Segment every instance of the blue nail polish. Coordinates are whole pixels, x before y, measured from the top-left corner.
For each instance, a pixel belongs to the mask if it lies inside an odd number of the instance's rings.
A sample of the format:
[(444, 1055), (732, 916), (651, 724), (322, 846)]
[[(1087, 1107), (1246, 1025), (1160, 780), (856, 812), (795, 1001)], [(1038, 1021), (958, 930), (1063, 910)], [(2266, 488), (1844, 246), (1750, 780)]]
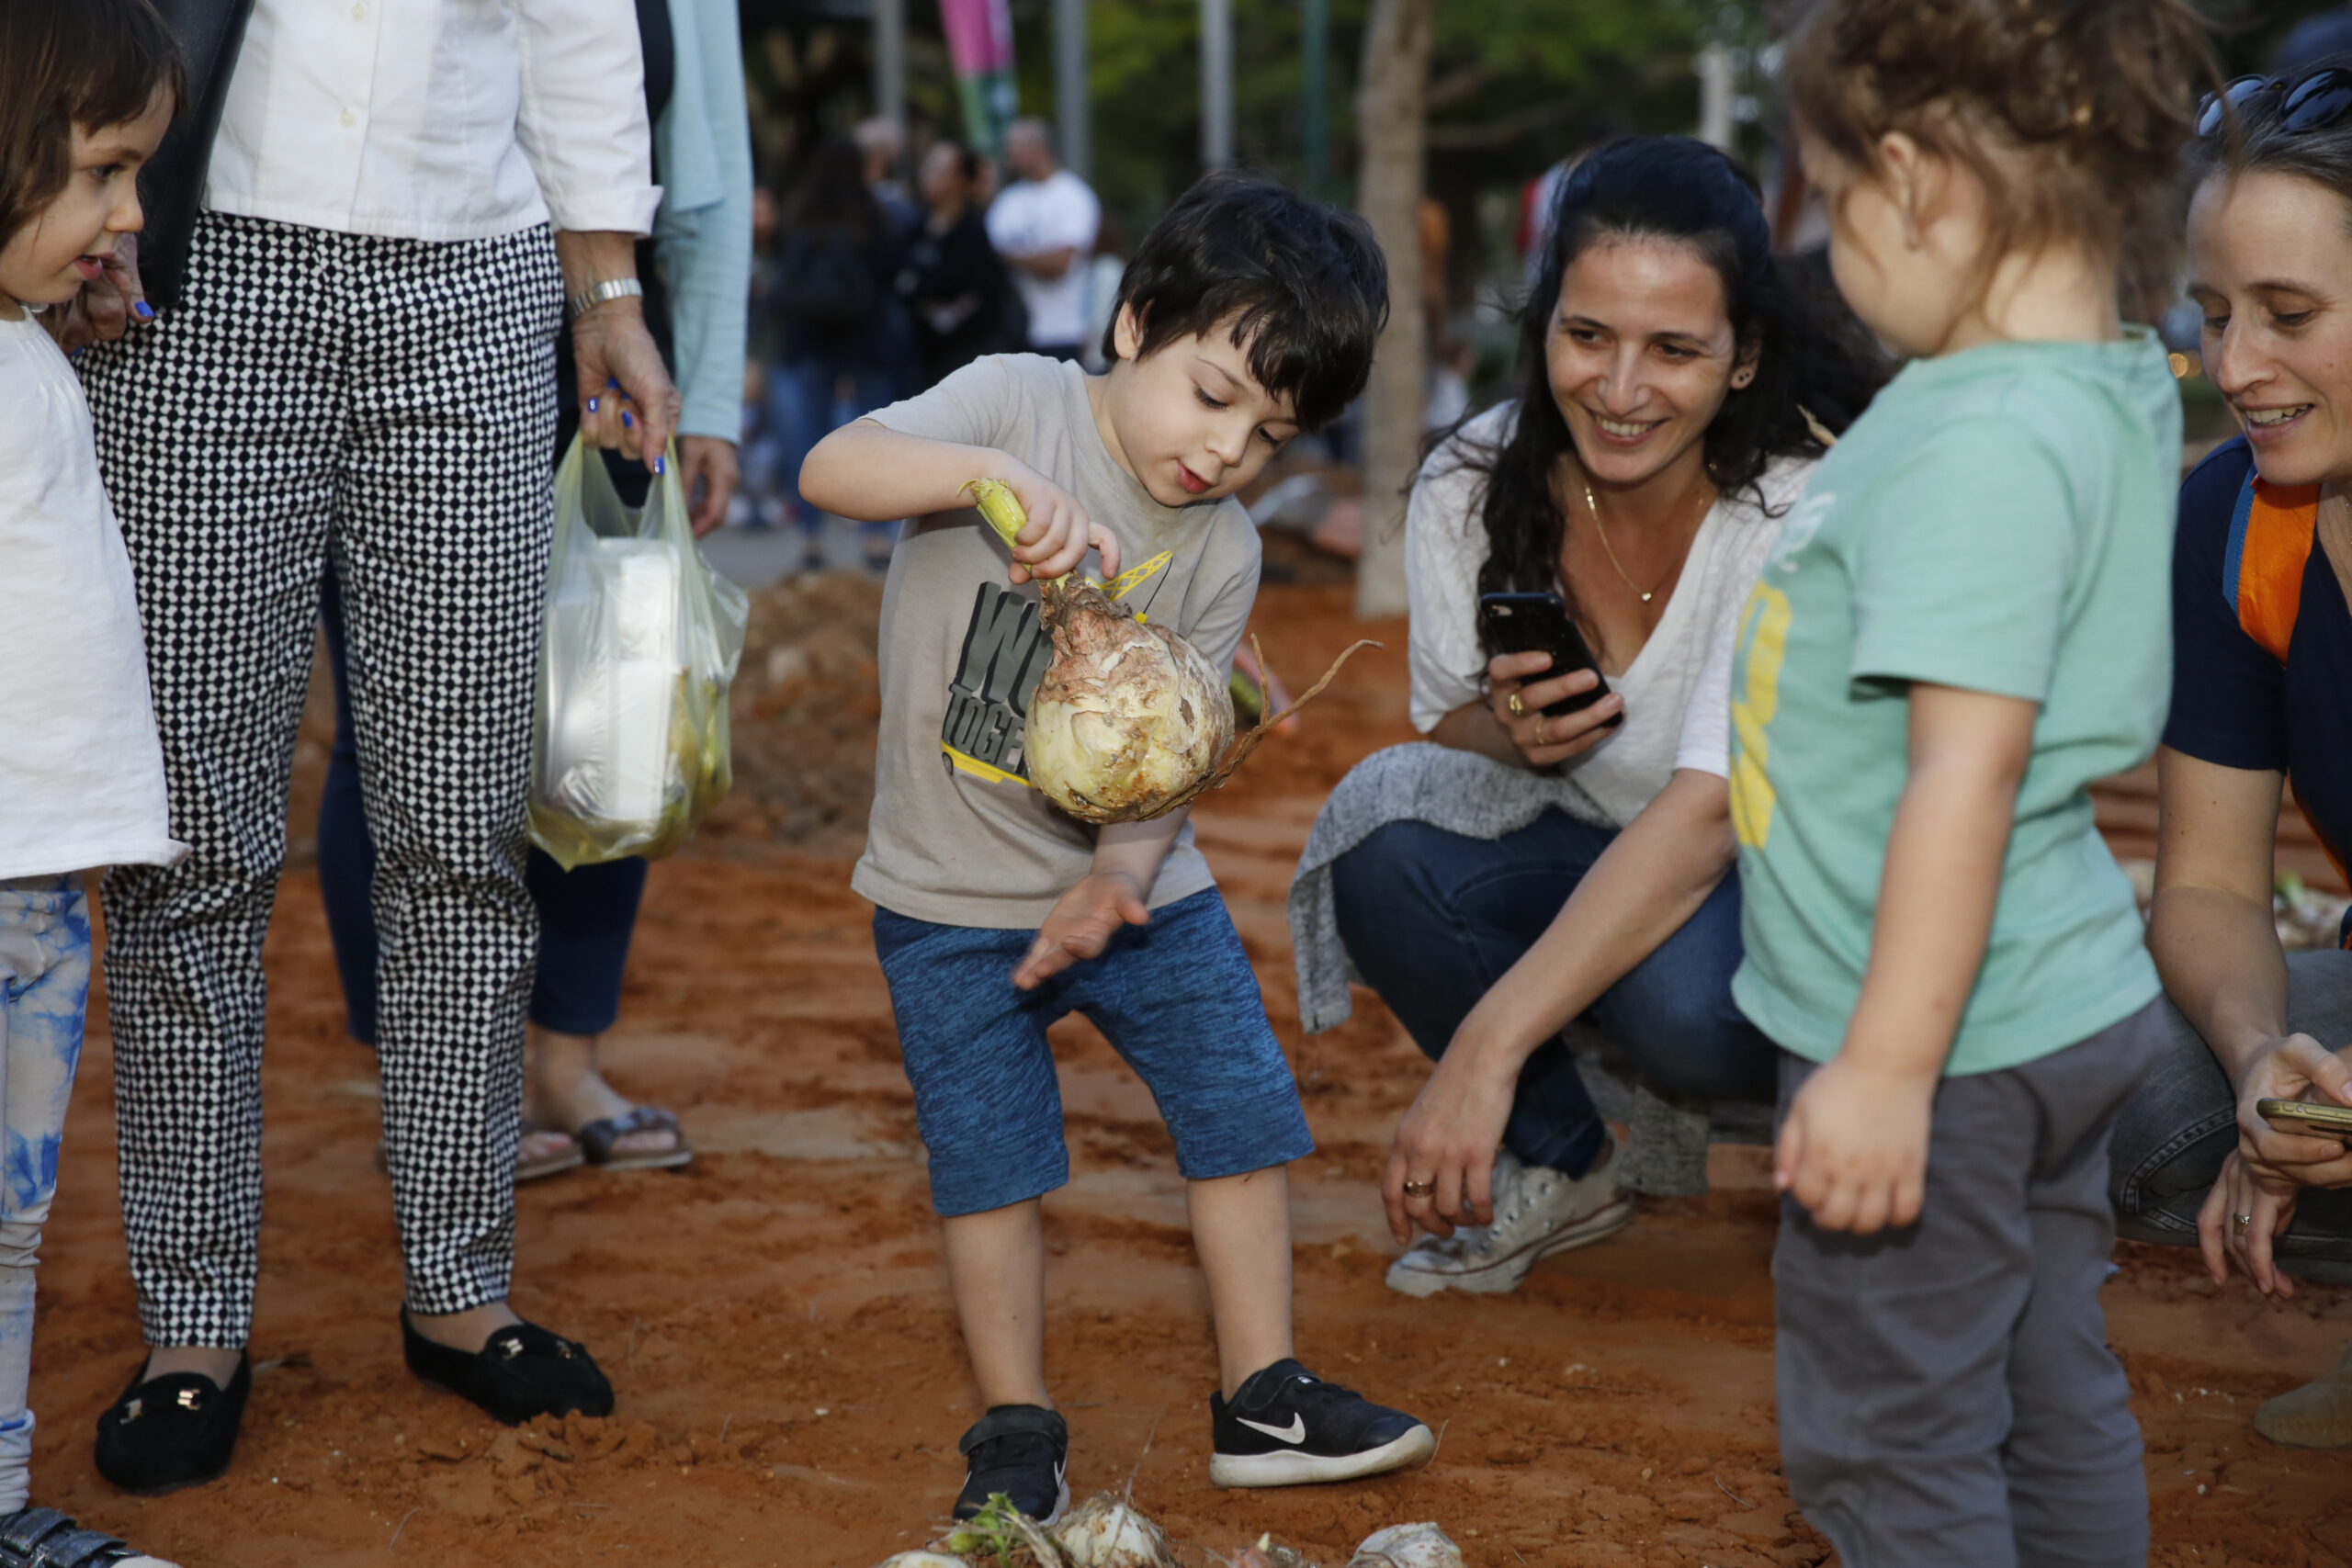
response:
[(598, 412), (600, 400), (592, 397), (587, 402), (587, 410), (591, 414)]
[(78, 345), (71, 351), (71, 358), (77, 360), (83, 357), (86, 348)]
[(657, 477), (666, 474), (666, 458), (662, 457), (657, 457), (654, 461), (652, 470)]
[(144, 299), (133, 302), (132, 308), (134, 314), (142, 321), (153, 320), (155, 314), (153, 310)]
[(608, 378), (607, 385), (607, 389), (618, 389), (618, 385), (616, 379), (612, 379)]
[(634, 428), (634, 419), (631, 413), (624, 410), (621, 416), (625, 428)]

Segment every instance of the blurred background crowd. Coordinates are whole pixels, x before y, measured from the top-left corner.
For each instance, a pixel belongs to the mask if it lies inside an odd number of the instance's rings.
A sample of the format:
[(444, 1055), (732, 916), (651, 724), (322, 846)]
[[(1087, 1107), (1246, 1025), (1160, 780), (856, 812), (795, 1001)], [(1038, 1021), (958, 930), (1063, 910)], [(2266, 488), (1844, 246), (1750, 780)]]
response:
[[(1514, 346), (1510, 313), (1555, 182), (1582, 151), (1617, 132), (1690, 132), (1736, 152), (1758, 176), (1783, 249), (1817, 250), (1826, 231), (1773, 115), (1781, 0), (1520, 0), (1468, 6), (1393, 0), (743, 0), (745, 54), (759, 189), (742, 470), (729, 522), (773, 536), (756, 552), (771, 571), (887, 563), (888, 530), (840, 524), (802, 504), (794, 482), (802, 457), (831, 428), (931, 385), (977, 355), (1021, 347), (1100, 365), (1100, 344), (1126, 245), (1203, 167), (1238, 163), (1366, 212), (1382, 232), (1419, 346), (1409, 391), (1367, 443), (1364, 420), (1383, 418), (1381, 387), (1340, 426), (1289, 454), (1250, 502), (1260, 522), (1343, 559), (1382, 553), (1359, 498), (1397, 489), (1412, 460), (1404, 434), (1441, 427), (1498, 393)], [(2227, 0), (2229, 70), (2280, 69), (2352, 46), (2352, 7), (2333, 0)], [(2221, 434), (2224, 411), (2197, 373), (2193, 317), (2168, 321), (2194, 435)], [(1366, 610), (1385, 605), (1382, 562), (1361, 562)]]

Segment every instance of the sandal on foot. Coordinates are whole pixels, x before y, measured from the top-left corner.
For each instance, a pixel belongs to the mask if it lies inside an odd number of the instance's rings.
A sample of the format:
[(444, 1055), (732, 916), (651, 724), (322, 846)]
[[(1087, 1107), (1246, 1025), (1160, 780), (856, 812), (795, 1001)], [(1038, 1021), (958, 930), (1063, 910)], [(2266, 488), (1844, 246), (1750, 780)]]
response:
[(428, 1340), (415, 1330), (403, 1309), (401, 1317), (405, 1361), (413, 1376), (464, 1397), (505, 1425), (519, 1425), (539, 1415), (605, 1416), (614, 1409), (614, 1395), (609, 1382), (584, 1347), (526, 1321), (493, 1331), (481, 1351), (469, 1353)]
[(527, 1141), (535, 1133), (562, 1137), (561, 1145), (550, 1151), (534, 1156), (519, 1143), (514, 1179), (519, 1183), (552, 1177), (580, 1168), (586, 1160), (579, 1140), (560, 1129), (526, 1126), (522, 1136)]
[[(674, 1114), (665, 1109), (639, 1104), (619, 1116), (595, 1120), (583, 1124), (573, 1134), (587, 1162), (605, 1170), (674, 1168), (688, 1165), (695, 1156)], [(673, 1140), (669, 1149), (636, 1152), (617, 1150), (615, 1145), (622, 1139), (636, 1134), (668, 1132)]]
[(238, 1367), (225, 1389), (200, 1374), (190, 1372), (166, 1374), (143, 1381), (138, 1373), (119, 1399), (99, 1417), (95, 1451), (96, 1469), (115, 1486), (138, 1495), (157, 1495), (215, 1480), (229, 1469), (252, 1382), (250, 1359), (241, 1354)]
[(0, 1517), (0, 1568), (177, 1568), (173, 1564), (134, 1550), (120, 1540), (79, 1528), (76, 1521), (53, 1509), (28, 1506)]

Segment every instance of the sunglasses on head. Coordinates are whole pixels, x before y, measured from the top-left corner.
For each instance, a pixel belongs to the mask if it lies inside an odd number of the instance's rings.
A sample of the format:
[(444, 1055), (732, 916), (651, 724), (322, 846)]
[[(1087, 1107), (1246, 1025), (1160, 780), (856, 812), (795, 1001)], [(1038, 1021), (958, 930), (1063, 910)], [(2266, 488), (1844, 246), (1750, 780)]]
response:
[(2290, 84), (2287, 78), (2249, 75), (2234, 78), (2215, 94), (2208, 94), (2199, 101), (2196, 134), (2204, 139), (2219, 134), (2233, 117), (2243, 118), (2256, 99), (2268, 93), (2284, 94), (2278, 111), (2279, 127), (2289, 134), (2301, 134), (2334, 127), (2352, 112), (2352, 70), (2331, 66)]

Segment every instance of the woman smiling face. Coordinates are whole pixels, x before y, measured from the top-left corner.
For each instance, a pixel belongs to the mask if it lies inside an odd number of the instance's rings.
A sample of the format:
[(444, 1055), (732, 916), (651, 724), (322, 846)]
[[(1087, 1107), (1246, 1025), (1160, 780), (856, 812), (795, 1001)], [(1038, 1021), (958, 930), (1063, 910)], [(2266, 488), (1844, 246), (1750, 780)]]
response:
[(2327, 186), (2283, 172), (2253, 172), (2208, 177), (2196, 195), (2189, 220), (2190, 296), (2201, 310), (2204, 367), (2245, 428), (2260, 475), (2272, 484), (2300, 485), (2352, 480), (2352, 206)]
[(1733, 388), (1753, 378), (1753, 353), (1743, 355), (1729, 316), (1724, 280), (1713, 265), (1689, 244), (1659, 238), (1600, 237), (1585, 245), (1564, 271), (1559, 299), (1547, 333), (1546, 352), (1551, 389), (1586, 470), (1597, 484), (1618, 488), (1638, 486), (1698, 454), (1705, 432)]

